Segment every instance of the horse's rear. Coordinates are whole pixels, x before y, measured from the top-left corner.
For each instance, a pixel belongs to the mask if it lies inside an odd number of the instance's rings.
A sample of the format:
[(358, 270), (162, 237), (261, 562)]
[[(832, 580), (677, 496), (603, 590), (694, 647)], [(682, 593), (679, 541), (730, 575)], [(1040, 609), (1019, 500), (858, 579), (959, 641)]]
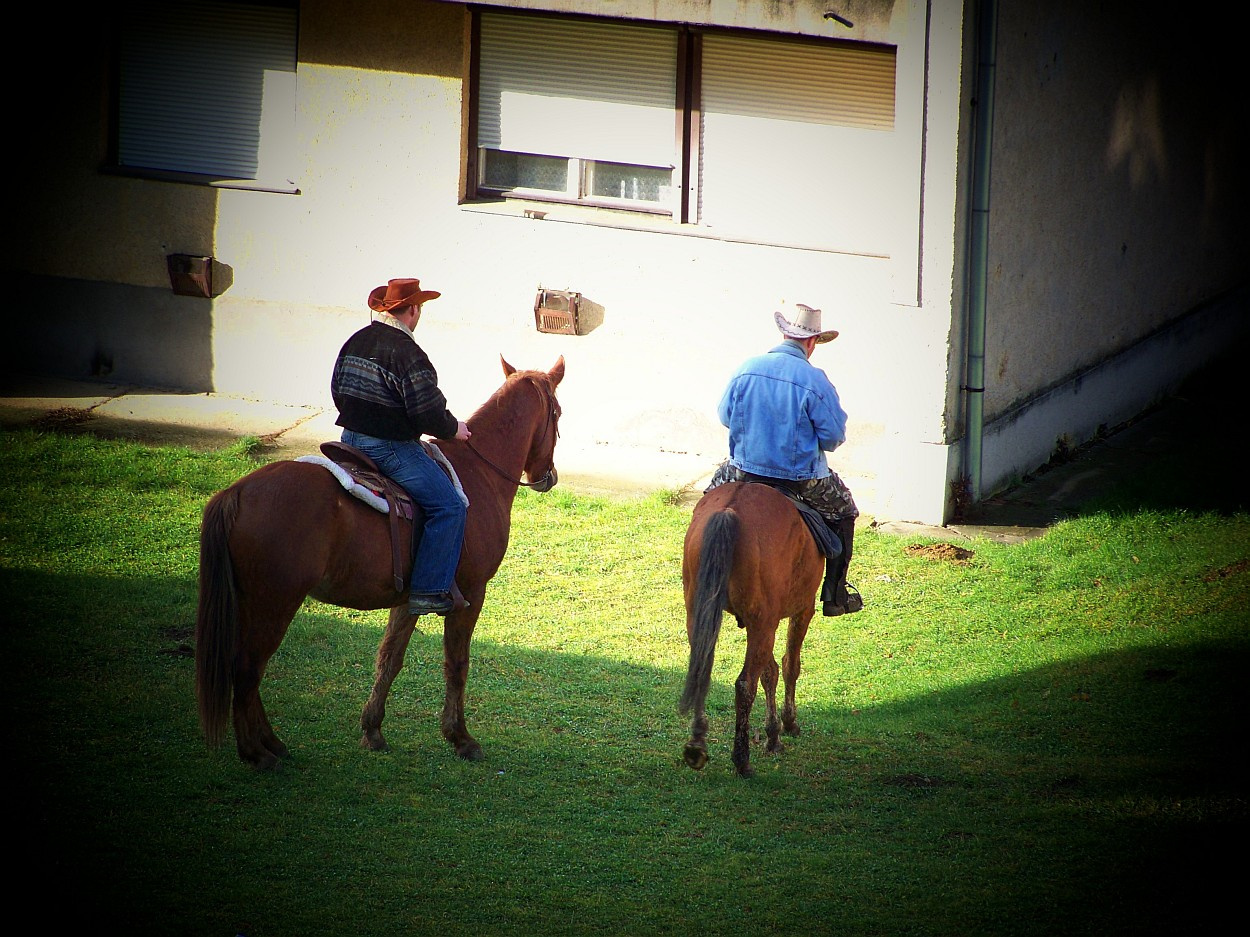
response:
[(196, 631), (196, 691), (202, 730), (210, 744), (220, 744), (232, 709), (239, 757), (258, 767), (270, 767), (288, 754), (269, 722), (259, 695), (260, 680), (306, 595), (347, 607), (365, 609), (389, 607), (399, 600), (392, 581), (386, 518), (348, 495), (329, 472), (315, 464), (285, 461), (265, 465), (215, 495), (205, 508), (201, 530), (200, 584)]
[(744, 665), (735, 683), (736, 720), (733, 762), (738, 773), (749, 777), (749, 719), (756, 692), (762, 679), (766, 695), (768, 752), (781, 750), (775, 699), (778, 669), (774, 654), (776, 632), (781, 618), (789, 618), (786, 652), (783, 658), (785, 696), (781, 724), (787, 734), (798, 735), (794, 690), (800, 670), (800, 649), (812, 617), (825, 562), (798, 512), (786, 496), (764, 485), (732, 483), (718, 487), (704, 496), (694, 510), (684, 543), (683, 578), (690, 657), (686, 681), (679, 707), (682, 713), (694, 710), (691, 738), (685, 746), (684, 759), (695, 770), (707, 762), (707, 720), (705, 705), (723, 611), (733, 614), (748, 634)]

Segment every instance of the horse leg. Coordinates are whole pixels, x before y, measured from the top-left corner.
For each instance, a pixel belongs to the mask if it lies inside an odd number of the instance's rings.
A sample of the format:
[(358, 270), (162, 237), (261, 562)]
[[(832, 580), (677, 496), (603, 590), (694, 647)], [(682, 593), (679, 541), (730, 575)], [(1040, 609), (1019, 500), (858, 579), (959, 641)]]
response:
[(444, 662), (445, 696), (441, 719), (442, 734), (461, 758), (472, 761), (482, 760), (484, 756), (481, 746), (467, 729), (464, 713), (465, 690), (469, 666), (469, 647), (484, 595), (484, 590), (476, 591), (474, 595), (465, 597), (470, 601), (469, 607), (449, 613), (444, 620)]
[(767, 741), (766, 751), (771, 754), (778, 753), (784, 749), (779, 739), (779, 724), (776, 705), (776, 692), (779, 669), (775, 659), (770, 655), (765, 667), (762, 677), (766, 700), (766, 719), (765, 730)]
[(772, 656), (772, 649), (776, 627), (775, 622), (771, 628), (748, 620), (747, 629), (747, 646), (744, 666), (735, 683), (735, 731), (732, 760), (741, 777), (752, 777), (754, 772), (749, 763), (750, 729), (750, 717), (756, 693), (761, 679), (768, 671), (770, 662), (775, 666)]
[(269, 660), (278, 648), (298, 606), (288, 609), (271, 609), (264, 613), (244, 608), (240, 609), (239, 647), (234, 662), (233, 694), (233, 721), (239, 758), (259, 769), (273, 769), (290, 754), (287, 747), (278, 737), (269, 720), (259, 693), (259, 686)]
[(706, 764), (708, 760), (708, 752), (706, 736), (708, 731), (709, 721), (703, 706), (699, 705), (692, 720), (691, 737), (686, 744), (683, 753), (683, 760), (691, 768), (695, 770), (701, 770)]
[(269, 721), (259, 694), (259, 684), (264, 672), (265, 664), (241, 657), (236, 665), (233, 699), (233, 720), (238, 756), (261, 771), (276, 768), (289, 753), (287, 748), (278, 737)]
[(732, 760), (739, 775), (748, 778), (755, 774), (749, 763), (750, 729), (750, 715), (758, 683), (758, 674), (752, 672), (749, 656), (735, 683), (735, 731), (732, 755)]
[(389, 747), (381, 731), (381, 726), (385, 716), (385, 705), (393, 682), (403, 665), (408, 645), (415, 628), (416, 618), (408, 614), (406, 606), (402, 604), (390, 610), (387, 626), (376, 655), (374, 684), (361, 716), (362, 747), (375, 751), (388, 751)]
[(782, 723), (785, 734), (797, 737), (801, 731), (797, 720), (796, 697), (796, 686), (801, 670), (801, 648), (815, 610), (810, 609), (804, 613), (790, 618), (787, 639), (787, 647), (782, 663), (782, 668), (784, 683), (784, 700), (782, 712)]

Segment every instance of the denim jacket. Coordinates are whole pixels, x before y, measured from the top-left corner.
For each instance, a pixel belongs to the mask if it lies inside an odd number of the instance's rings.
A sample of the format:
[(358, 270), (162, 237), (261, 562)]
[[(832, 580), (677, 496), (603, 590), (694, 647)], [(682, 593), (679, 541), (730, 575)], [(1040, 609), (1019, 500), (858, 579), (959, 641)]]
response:
[(796, 480), (827, 477), (830, 473), (825, 453), (832, 451), (845, 441), (846, 417), (837, 392), (825, 372), (809, 363), (800, 345), (786, 341), (763, 354), (747, 360), (732, 377), (718, 406), (718, 418), (729, 430), (730, 461), (742, 470), (763, 476)]

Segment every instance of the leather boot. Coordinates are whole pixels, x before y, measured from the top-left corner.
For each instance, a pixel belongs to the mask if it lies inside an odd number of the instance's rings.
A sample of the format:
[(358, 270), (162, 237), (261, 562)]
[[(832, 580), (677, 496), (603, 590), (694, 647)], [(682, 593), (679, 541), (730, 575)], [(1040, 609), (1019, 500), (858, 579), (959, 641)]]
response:
[(450, 593), (410, 593), (408, 604), (408, 613), (417, 617), (428, 614), (445, 615), (454, 609), (454, 602)]
[(826, 576), (821, 595), (823, 616), (830, 617), (857, 612), (863, 609), (863, 600), (857, 590), (847, 584), (846, 577), (853, 551), (853, 544), (855, 529), (855, 518), (846, 518), (838, 521), (836, 531), (842, 543), (843, 549), (840, 556), (827, 561)]

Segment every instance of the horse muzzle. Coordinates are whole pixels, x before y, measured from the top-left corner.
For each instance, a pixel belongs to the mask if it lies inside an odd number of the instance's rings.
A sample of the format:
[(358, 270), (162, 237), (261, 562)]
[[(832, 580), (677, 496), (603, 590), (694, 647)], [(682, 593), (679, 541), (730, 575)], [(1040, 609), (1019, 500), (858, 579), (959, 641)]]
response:
[(532, 490), (540, 493), (544, 493), (554, 488), (558, 480), (558, 474), (554, 465), (537, 481), (531, 484)]

